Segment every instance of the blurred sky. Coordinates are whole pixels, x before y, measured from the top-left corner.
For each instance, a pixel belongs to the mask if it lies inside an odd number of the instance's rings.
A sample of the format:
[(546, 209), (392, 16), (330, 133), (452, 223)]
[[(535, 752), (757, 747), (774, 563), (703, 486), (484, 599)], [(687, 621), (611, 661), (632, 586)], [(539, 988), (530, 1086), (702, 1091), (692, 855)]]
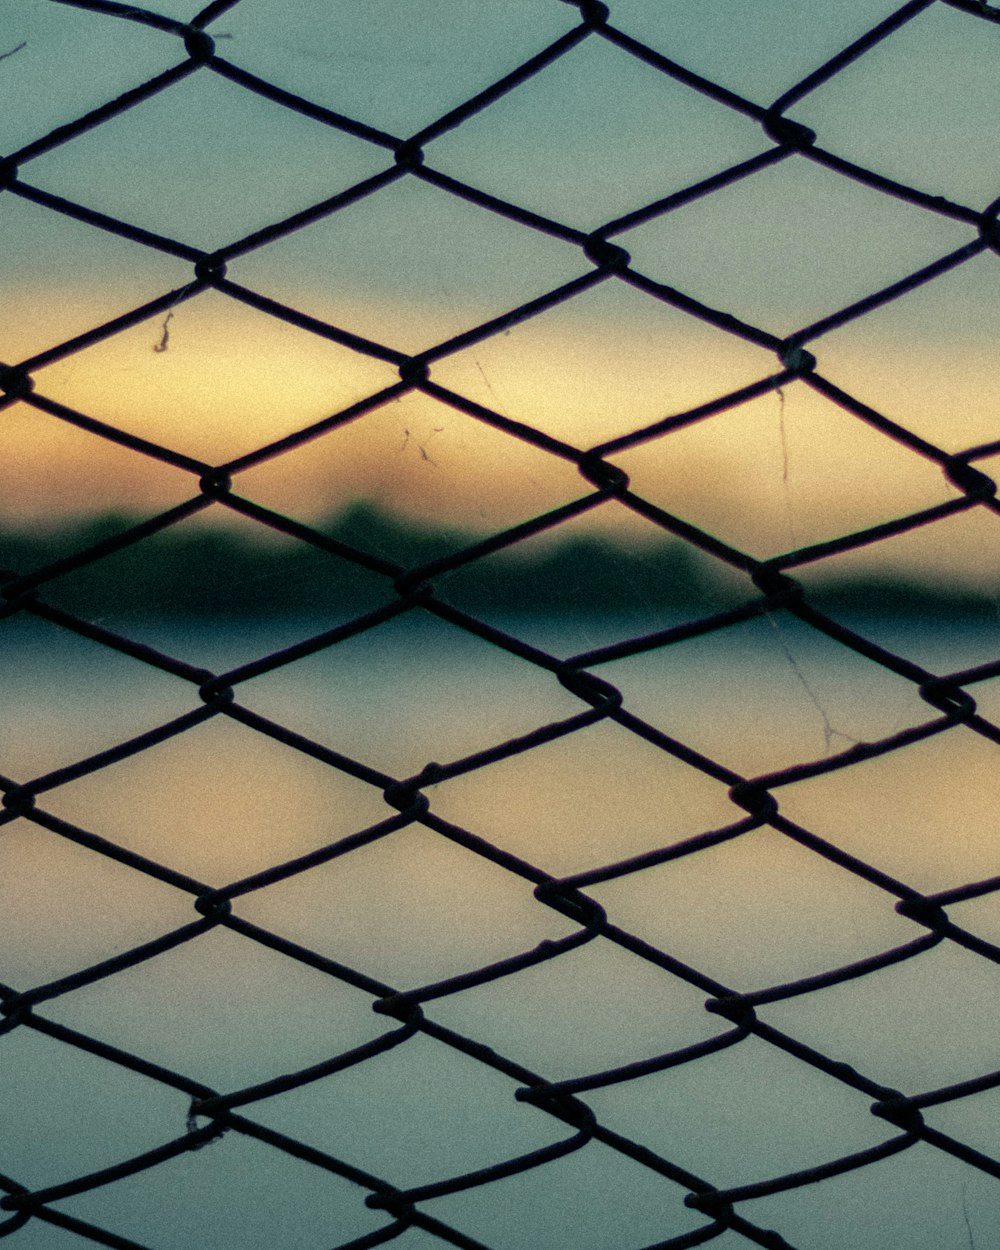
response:
[[(592, 36), (542, 73), (425, 148), (428, 166), (586, 232), (773, 146), (758, 125)], [(20, 166), (24, 182), (198, 248), (218, 248), (392, 166), (392, 153), (265, 101), (204, 68), (124, 114)], [(417, 352), (589, 271), (579, 247), (511, 223), (409, 176), (341, 212), (231, 262), (227, 275), (238, 283), (403, 352)], [(617, 236), (639, 271), (783, 337), (975, 239), (974, 228), (887, 197), (794, 156), (720, 192)], [(163, 315), (37, 372), (37, 390), (104, 421), (216, 464), (308, 425), (398, 379), (393, 367), (346, 350), (209, 291), (173, 309), (163, 352)], [(953, 497), (939, 470), (798, 384), (616, 457), (641, 494), (761, 557)], [(400, 138), (416, 132), (572, 29), (579, 11), (559, 0), (366, 0), (365, 5), (306, 0), (242, 0), (211, 25), (219, 55), (275, 84)], [(434, 366), (435, 381), (581, 447), (605, 441), (778, 371), (774, 354), (691, 319), (615, 280)], [(933, 194), (982, 210), (1000, 191), (994, 154), (1000, 78), (1000, 28), (938, 2), (793, 107), (788, 115), (816, 129), (822, 147)], [(319, 517), (362, 495), (409, 513), (493, 529), (581, 495), (587, 489), (573, 468), (417, 395), (237, 478), (239, 492), (303, 518)], [(997, 437), (998, 258), (991, 252), (812, 344), (824, 376), (918, 434), (953, 452)], [(84, 225), (12, 194), (0, 194), (4, 297), (0, 314), (0, 359), (12, 365), (191, 280), (190, 264)], [(754, 0), (611, 0), (612, 24), (687, 67), (764, 106), (898, 7), (887, 0)], [(0, 118), (0, 152), (10, 153), (184, 59), (176, 35), (55, 0), (0, 0)], [(96, 509), (150, 512), (191, 495), (190, 475), (138, 457), (19, 404), (2, 414), (0, 518), (24, 523)], [(970, 514), (892, 545), (902, 563), (980, 564), (985, 520)], [(189, 0), (158, 0), (146, 10), (189, 21), (200, 7)]]

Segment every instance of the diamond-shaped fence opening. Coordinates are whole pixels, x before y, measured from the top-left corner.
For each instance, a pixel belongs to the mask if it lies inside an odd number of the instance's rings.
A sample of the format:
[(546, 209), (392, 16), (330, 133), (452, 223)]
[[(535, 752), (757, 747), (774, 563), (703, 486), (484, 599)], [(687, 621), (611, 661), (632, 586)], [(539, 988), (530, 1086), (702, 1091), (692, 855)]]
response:
[[(757, 156), (769, 145), (757, 126), (705, 98), (687, 99), (686, 87), (638, 59), (592, 39), (575, 48), (519, 89), (434, 145), (430, 152), (445, 173), (472, 181), (532, 209), (587, 228), (689, 186), (728, 167)], [(491, 150), (489, 175), (476, 174), (484, 147)]]
[(0, 318), (0, 1074), (0, 1240), (17, 1250), (462, 1248), (916, 1250), (987, 1246), (998, 1219), (998, 655), (996, 334), (1000, 197), (989, 129), (1000, 10), (986, 0), (856, 0), (819, 9), (800, 0), (543, 0), (325, 5), (316, 0), (21, 0), (0, 33), (0, 226), (7, 283)]
[(458, 199), (445, 189), (407, 178), (242, 258), (233, 264), (233, 273), (255, 289), (358, 334), (379, 339), (407, 352), (431, 348), (580, 276), (586, 269), (576, 248), (498, 216), (486, 207)]

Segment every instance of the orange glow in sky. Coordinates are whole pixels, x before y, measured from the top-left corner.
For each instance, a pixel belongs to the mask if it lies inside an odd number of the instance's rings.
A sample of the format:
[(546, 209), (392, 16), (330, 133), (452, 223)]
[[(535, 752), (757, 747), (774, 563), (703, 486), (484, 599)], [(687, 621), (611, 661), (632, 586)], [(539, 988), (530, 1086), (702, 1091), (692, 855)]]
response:
[[(224, 463), (310, 425), (398, 381), (396, 369), (282, 323), (212, 291), (173, 310), (36, 372), (37, 392), (116, 427), (211, 464)], [(937, 466), (881, 435), (797, 381), (775, 392), (612, 456), (642, 496), (757, 556), (767, 556), (943, 502), (955, 495)], [(635, 292), (605, 286), (589, 302), (552, 311), (434, 365), (433, 380), (496, 411), (582, 448), (635, 430), (776, 372), (771, 354), (665, 310), (659, 320), (637, 318)], [(410, 517), (484, 531), (515, 523), (584, 494), (589, 489), (573, 466), (424, 395), (410, 393), (326, 435), (237, 475), (235, 491), (302, 520), (318, 520), (363, 497)], [(23, 403), (5, 413), (2, 517), (9, 526), (112, 510), (145, 515), (189, 497), (197, 486), (191, 474), (116, 446)], [(986, 344), (908, 342), (876, 355), (867, 325), (863, 334), (843, 332), (818, 345), (821, 370), (840, 386), (916, 432), (955, 451), (990, 437), (999, 387)], [(23, 353), (88, 326), (103, 313), (83, 291), (26, 296), (15, 322)], [(976, 544), (952, 554), (946, 525), (893, 545), (896, 565), (927, 567), (942, 558), (971, 576), (977, 566)], [(388, 306), (382, 317), (388, 340), (416, 318), (431, 341), (448, 333), (440, 308)], [(614, 503), (593, 516), (600, 529), (654, 534)], [(350, 328), (356, 311), (347, 304), (340, 322)], [(975, 533), (973, 516), (950, 523)], [(627, 326), (618, 342), (605, 327)]]

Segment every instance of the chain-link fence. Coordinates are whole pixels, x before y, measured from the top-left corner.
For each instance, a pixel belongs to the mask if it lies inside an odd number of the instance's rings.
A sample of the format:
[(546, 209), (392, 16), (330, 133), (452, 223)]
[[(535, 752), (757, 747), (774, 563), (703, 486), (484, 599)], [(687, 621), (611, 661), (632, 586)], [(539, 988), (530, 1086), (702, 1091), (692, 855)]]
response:
[[(59, 946), (59, 975), (0, 985), (5, 1096), (0, 1234), (13, 1247), (281, 1244), (301, 1247), (586, 1245), (945, 1246), (919, 1195), (946, 1193), (948, 1245), (991, 1245), (979, 1182), (1000, 1177), (993, 1103), (1000, 1073), (959, 1045), (969, 1030), (995, 1028), (997, 946), (985, 910), (1000, 888), (989, 816), (999, 729), (975, 701), (1000, 674), (992, 638), (975, 663), (928, 665), (924, 643), (886, 628), (892, 604), (858, 615), (828, 599), (810, 570), (878, 549), (972, 515), (993, 523), (996, 483), (977, 465), (1000, 453), (1000, 439), (962, 446), (863, 401), (823, 366), (826, 338), (1000, 253), (999, 201), (968, 203), (934, 182), (898, 181), (788, 115), (842, 76), (856, 86), (875, 57), (931, 17), (994, 52), (1000, 10), (980, 0), (918, 0), (869, 16), (866, 29), (772, 101), (757, 102), (675, 60), (668, 40), (628, 33), (637, 7), (572, 0), (497, 7), (534, 50), (413, 134), (397, 134), (243, 68), (231, 23), (257, 0), (216, 0), (188, 20), (113, 0), (48, 0), (47, 11), (103, 27), (112, 50), (137, 30), (171, 59), (167, 69), (50, 127), (0, 161), (2, 202), (191, 267), (188, 279), (2, 368), (3, 414), (30, 432), (45, 479), (49, 430), (68, 429), (129, 465), (153, 462), (185, 489), (182, 501), (3, 574), (4, 630), (47, 628), (22, 675), (28, 694), (46, 683), (47, 656), (70, 638), (101, 674), (82, 706), (60, 707), (78, 746), (41, 773), (4, 765), (2, 835), (8, 875), (8, 953), (41, 940)], [(378, 169), (344, 186), (322, 161), (301, 172), (313, 200), (211, 250), (43, 188), (34, 166), (197, 80), (220, 80), (256, 104), (350, 139)], [(960, 244), (787, 334), (721, 310), (635, 260), (620, 239), (761, 184), (779, 167), (810, 168), (960, 232)], [(490, 111), (596, 47), (625, 79), (637, 66), (763, 142), (760, 152), (727, 165), (706, 141), (703, 173), (680, 188), (655, 154), (644, 172), (661, 190), (594, 228), (509, 197), (435, 167), (437, 141), (479, 121), (488, 147)], [(512, 261), (508, 279), (527, 294), (415, 353), (240, 281), (240, 263), (353, 212), (376, 219), (381, 196), (415, 183), (555, 246), (572, 275), (540, 293)], [(47, 393), (46, 370), (86, 362), (138, 327), (159, 360), (176, 351), (183, 318), (207, 298), (253, 310), (280, 326), (396, 372), (396, 379), (219, 464), (111, 419), (99, 400), (85, 411)], [(722, 538), (665, 493), (634, 488), (622, 462), (640, 448), (665, 450), (764, 399), (781, 409), (806, 392), (829, 402), (844, 427), (944, 477), (947, 499), (899, 514), (888, 503), (879, 518), (763, 559)], [(492, 475), (524, 450), (584, 479), (583, 492), (503, 526), (396, 561), (361, 531), (331, 530), (253, 496), (253, 471), (320, 448), (331, 480), (352, 431), (415, 395), (499, 441)], [(655, 393), (656, 420), (635, 417), (627, 390), (623, 431), (587, 442), (494, 393), (450, 386), (446, 366), (596, 291), (620, 291), (753, 352), (753, 378), (720, 388), (710, 352), (697, 362), (715, 392), (681, 411)], [(675, 563), (651, 564), (650, 612), (600, 645), (565, 649), (536, 626), (528, 567), (501, 558), (612, 510), (672, 542)], [(331, 792), (293, 855), (280, 853), (299, 774), (272, 783), (272, 840), (211, 876), (192, 872), (179, 818), (145, 841), (115, 831), (145, 825), (164, 765), (127, 773), (168, 745), (191, 741), (207, 767), (170, 775), (195, 808), (235, 802), (252, 740), (365, 794), (356, 805)], [(826, 751), (795, 728), (781, 767), (746, 769), (682, 731), (685, 681), (707, 717), (743, 723), (732, 671), (772, 645), (825, 724)], [(281, 626), (279, 642), (209, 668), (145, 633), (128, 596), (151, 549), (156, 576), (183, 584), (196, 617), (250, 584)], [(985, 803), (985, 834), (954, 793), (926, 816), (940, 863), (966, 864), (963, 838), (982, 847), (973, 878), (936, 888), (912, 827), (894, 861), (874, 761), (914, 761), (903, 787), (916, 795), (938, 752), (975, 761), (960, 785)], [(348, 653), (360, 659), (359, 731), (254, 706), (254, 683)], [(911, 711), (905, 726), (844, 745), (800, 658), (815, 638), (878, 704), (887, 678)], [(859, 990), (861, 1034), (880, 1039), (887, 1019), (919, 1056), (957, 1053), (947, 1079), (924, 1085), (889, 1046), (867, 1067), (813, 1006)], [(375, 726), (396, 717), (411, 754), (461, 711), (438, 697), (454, 685), (476, 728), (466, 749), (405, 775), (383, 767)], [(206, 512), (240, 519), (260, 544), (225, 556), (199, 591), (198, 544), (165, 554), (164, 538)], [(402, 941), (448, 948), (409, 989), (387, 978), (380, 944), (412, 897), (423, 920)], [(99, 959), (75, 950), (74, 918), (148, 906), (131, 882), (157, 890), (150, 933), (123, 943), (111, 924)], [(95, 751), (88, 744), (135, 684), (157, 678), (172, 713)], [(628, 842), (587, 781), (605, 765), (615, 794), (655, 796), (645, 843)], [(160, 1042), (198, 1028), (210, 1055), (232, 1058), (229, 1085), (163, 1063)], [(531, 786), (566, 823), (577, 857), (554, 855), (520, 791)], [(823, 789), (803, 824), (794, 798), (842, 777), (858, 800), (857, 838)], [(279, 1233), (229, 1232), (225, 1212), (254, 1193), (280, 1223)], [(460, 641), (504, 662), (486, 693), (461, 685)], [(721, 813), (669, 833), (688, 778)], [(599, 594), (605, 616), (628, 597), (634, 568), (623, 554)], [(685, 551), (727, 580), (684, 603)], [(68, 818), (59, 798), (108, 778), (90, 821)], [(0, 74), (33, 56), (11, 3)], [(691, 677), (682, 657), (733, 637), (707, 684)], [(324, 72), (363, 78), (373, 66), (339, 63), (337, 39), (313, 49)], [(790, 948), (820, 940), (807, 974), (773, 958), (782, 931)], [(278, 537), (309, 560), (258, 583)], [(102, 612), (68, 594), (80, 574), (104, 576)], [(213, 1006), (247, 977), (244, 1015), (213, 1020)], [(405, 428), (402, 446), (433, 472), (437, 444)], [(203, 744), (209, 724), (243, 733), (232, 757)], [(68, 885), (45, 877), (50, 847), (72, 848)], [(398, 1145), (399, 1170), (373, 1171), (369, 1140)], [(739, 909), (771, 891), (769, 938)], [(677, 672), (679, 685), (662, 702), (643, 700), (643, 684)], [(195, 919), (159, 924), (162, 896), (194, 906)], [(267, 1007), (241, 960), (268, 958)], [(717, 1169), (701, 1171), (693, 1144), (716, 1133)], [(743, 727), (739, 754), (765, 722), (766, 693)], [(745, 952), (749, 972), (723, 977), (722, 949)], [(921, 1023), (929, 986), (941, 989), (943, 1020)], [(479, 785), (478, 817), (462, 823), (462, 785)], [(400, 34), (436, 15), (399, 5)], [(531, 1053), (532, 1027), (550, 1015), (550, 1045)], [(210, 348), (195, 368), (202, 393), (214, 387)], [(141, 186), (162, 158), (153, 150), (129, 177)], [(89, 1026), (71, 1023), (73, 1002), (97, 1003)], [(48, 263), (42, 243), (20, 261), (36, 276)], [(488, 586), (509, 579), (499, 614), (490, 610)], [(560, 704), (557, 716), (536, 714), (536, 690)], [(288, 1028), (300, 1039), (286, 1053), (270, 1040)], [(606, 323), (602, 341), (618, 351), (623, 328)], [(516, 733), (498, 705), (514, 690)], [(772, 14), (770, 39), (797, 40)], [(580, 557), (577, 591), (587, 600), (588, 563)], [(705, 868), (734, 854), (727, 880)], [(933, 966), (927, 982), (891, 978)], [(431, 634), (398, 634), (419, 617)], [(168, 171), (183, 200), (186, 170)], [(11, 642), (6, 674), (26, 653)], [(196, 968), (223, 969), (207, 988)], [(154, 1015), (156, 1039), (133, 1022)], [(719, 282), (731, 263), (719, 241)], [(798, 4), (803, 30), (818, 15)]]

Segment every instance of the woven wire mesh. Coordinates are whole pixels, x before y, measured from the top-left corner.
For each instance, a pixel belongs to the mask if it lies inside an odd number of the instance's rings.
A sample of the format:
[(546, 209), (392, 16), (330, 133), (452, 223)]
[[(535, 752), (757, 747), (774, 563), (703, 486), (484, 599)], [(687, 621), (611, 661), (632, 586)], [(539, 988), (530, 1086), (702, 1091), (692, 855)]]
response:
[[(1000, 1178), (1000, 1155), (934, 1122), (934, 1111), (1000, 1087), (1000, 1071), (974, 1069), (940, 1088), (903, 1088), (842, 1059), (817, 1029), (786, 1027), (772, 1009), (860, 981), (872, 985), (875, 1015), (887, 972), (956, 948), (983, 969), (983, 995), (993, 995), (1000, 946), (954, 919), (954, 908), (1000, 890), (994, 874), (931, 892), (883, 869), (880, 854), (858, 854), (787, 814), (783, 799), (798, 786), (849, 769), (864, 794), (867, 762), (945, 742), (997, 746), (1000, 728), (979, 711), (972, 691), (1000, 675), (1000, 659), (937, 672), (826, 606), (801, 571), (965, 514), (995, 514), (995, 483), (976, 464), (1000, 452), (1000, 441), (951, 450), (857, 398), (824, 372), (825, 337), (1000, 248), (999, 203), (965, 204), (932, 187), (907, 185), (834, 150), (789, 111), (934, 9), (987, 34), (1000, 20), (1000, 10), (978, 0), (912, 0), (881, 19), (772, 102), (758, 103), (687, 68), (617, 23), (614, 6), (588, 0), (524, 6), (530, 19), (557, 11), (564, 33), (414, 134), (394, 135), (242, 69), (224, 19), (255, 0), (216, 0), (187, 22), (112, 0), (50, 0), (110, 28), (147, 27), (177, 58), (169, 69), (44, 133), (1, 161), (3, 196), (191, 265), (188, 281), (2, 370), (3, 409), (73, 426), (88, 438), (164, 465), (189, 484), (185, 501), (46, 564), (3, 572), (4, 627), (29, 617), (168, 679), (189, 705), (166, 721), (36, 776), (1, 776), (7, 845), (39, 831), (163, 886), (191, 904), (195, 918), (40, 984), (0, 984), (0, 1062), (28, 1032), (53, 1043), (46, 1064), (83, 1055), (129, 1079), (113, 1097), (128, 1118), (144, 1116), (140, 1087), (165, 1090), (177, 1124), (142, 1150), (110, 1159), (95, 1146), (62, 1175), (42, 1181), (18, 1163), (31, 1112), (11, 1113), (4, 1135), (0, 1237), (13, 1246), (79, 1244), (154, 1248), (176, 1240), (155, 1222), (141, 1237), (116, 1224), (115, 1190), (190, 1158), (205, 1172), (236, 1139), (265, 1153), (279, 1189), (289, 1160), (334, 1194), (322, 1234), (290, 1214), (282, 1244), (356, 1248), (384, 1244), (519, 1245), (506, 1220), (525, 1192), (510, 1187), (531, 1176), (556, 1204), (560, 1161), (579, 1155), (626, 1163), (655, 1196), (659, 1235), (631, 1236), (632, 1188), (611, 1186), (600, 1198), (619, 1228), (617, 1245), (841, 1245), (835, 1214), (821, 1237), (794, 1232), (775, 1196), (803, 1203), (822, 1188), (879, 1180), (895, 1156), (955, 1167), (958, 1178)], [(368, 146), (381, 170), (211, 251), (47, 191), (32, 181), (32, 164), (196, 76), (216, 76), (252, 96)], [(676, 83), (768, 139), (764, 150), (586, 231), (435, 169), (435, 144), (591, 45)], [(784, 163), (806, 163), (962, 229), (962, 245), (810, 324), (783, 335), (708, 305), (634, 263), (620, 236), (758, 178)], [(390, 188), (413, 180), (560, 245), (578, 270), (570, 279), (415, 354), (314, 316), (237, 280), (239, 261), (358, 206), (369, 211)], [(398, 380), (227, 463), (208, 463), (46, 395), (45, 371), (145, 324), (164, 352), (185, 310), (210, 293), (398, 371)], [(315, 443), (335, 452), (346, 430), (415, 393), (578, 472), (585, 485), (574, 499), (409, 568), (241, 493), (241, 476)], [(761, 560), (633, 487), (617, 459), (770, 396), (781, 401), (805, 388), (944, 476), (948, 500)], [(366, 789), (383, 815), (328, 841), (319, 821), (312, 849), (224, 882), (201, 880), (176, 867), (168, 840), (155, 858), (57, 814), (60, 791), (211, 723), (233, 723)], [(533, 423), (533, 412), (503, 412), (436, 379), (442, 364), (603, 286), (624, 288), (757, 349), (762, 366), (753, 382), (591, 445), (577, 445)], [(141, 633), (58, 606), (62, 581), (206, 513), (226, 512), (315, 552), (312, 576), (345, 563), (381, 588), (367, 611), (338, 615), (264, 653), (214, 672), (151, 644)], [(419, 617), (486, 645), (576, 709), (498, 740), (484, 711), (484, 746), (400, 777), (342, 741), (253, 709), (253, 681), (367, 639), (373, 676), (392, 623)], [(668, 670), (687, 648), (756, 622), (808, 631), (872, 672), (904, 683), (924, 712), (903, 729), (816, 754), (806, 741), (793, 763), (749, 776), (673, 735), (669, 707), (649, 718), (612, 679), (637, 657)], [(363, 1042), (330, 1050), (316, 1024), (309, 1063), (220, 1089), (130, 1047), (115, 1030), (61, 1023), (57, 1008), (88, 988), (133, 974), (144, 978), (181, 947), (198, 956), (219, 933), (314, 974), (310, 994), (372, 1007), (377, 1026)], [(760, 989), (730, 983), (630, 926), (624, 892), (602, 895), (601, 886), (664, 879), (742, 840), (763, 857), (780, 841), (843, 882), (862, 882), (906, 937)], [(609, 508), (622, 510), (730, 572), (739, 600), (572, 654), (548, 650), (533, 633), (463, 608), (448, 587), (462, 570)], [(405, 990), (377, 976), (377, 933), (370, 963), (296, 939), (280, 908), (271, 924), (250, 917), (247, 904), (276, 885), (351, 866), (371, 849), (415, 834), (413, 872), (437, 842), (490, 870), (465, 901), (486, 930), (498, 923), (489, 891), (502, 876), (560, 927), (538, 942), (513, 936), (498, 959), (458, 950), (447, 975)], [(500, 812), (511, 802), (504, 763), (560, 742), (572, 753), (601, 725), (627, 737), (644, 766), (695, 773), (730, 807), (730, 818), (621, 858), (612, 835), (593, 830), (584, 797), (561, 797), (597, 855), (587, 870), (556, 874), (482, 827), (448, 818), (449, 785), (476, 774)], [(286, 1100), (319, 1094), (411, 1049), (410, 1086), (422, 1085), (426, 1065), (455, 1065), (455, 1089), (476, 1101), (464, 1075), (470, 1065), (492, 1079), (508, 1114), (530, 1118), (538, 1144), (509, 1153), (475, 1107), (463, 1108), (484, 1139), (473, 1168), (445, 1168), (418, 1185), (370, 1171), (358, 1157), (325, 1149), (264, 1113)], [(544, 1012), (545, 992), (521, 990), (542, 967), (590, 1012), (608, 988), (582, 979), (572, 960), (585, 950), (607, 950), (647, 977), (636, 996), (683, 989), (703, 999), (710, 1027), (683, 1045), (652, 1045), (574, 1077), (502, 1046), (474, 1011), (453, 1013), (486, 986), (504, 986), (508, 1013)], [(665, 1149), (599, 1099), (599, 1091), (660, 1089), (669, 1101), (694, 1071), (705, 1073), (702, 1095), (725, 1088), (715, 1057), (743, 1053), (764, 1068), (776, 1057), (813, 1083), (773, 1089), (778, 1115), (742, 1153), (743, 1184), (692, 1171), (683, 1131)], [(756, 1166), (793, 1117), (789, 1096), (820, 1129), (813, 1151), (779, 1172)], [(848, 1101), (862, 1146), (822, 1149), (823, 1087)], [(434, 1120), (439, 1088), (422, 1104), (399, 1097), (386, 1122), (356, 1126), (389, 1138)], [(555, 1215), (566, 1245), (590, 1244), (574, 1222), (580, 1193)], [(491, 1236), (450, 1197), (490, 1202)], [(954, 1245), (974, 1243), (972, 1225), (956, 1204)], [(645, 771), (615, 764), (625, 785), (643, 786)], [(709, 1122), (738, 1083), (698, 1112)], [(221, 1051), (240, 1042), (229, 1030), (211, 1041)], [(873, 1201), (870, 1244), (884, 1244)], [(65, 1129), (57, 1123), (40, 1126), (53, 1144)], [(923, 1035), (920, 1046), (946, 1048), (948, 1039)], [(59, 916), (38, 914), (36, 924), (58, 928)]]

